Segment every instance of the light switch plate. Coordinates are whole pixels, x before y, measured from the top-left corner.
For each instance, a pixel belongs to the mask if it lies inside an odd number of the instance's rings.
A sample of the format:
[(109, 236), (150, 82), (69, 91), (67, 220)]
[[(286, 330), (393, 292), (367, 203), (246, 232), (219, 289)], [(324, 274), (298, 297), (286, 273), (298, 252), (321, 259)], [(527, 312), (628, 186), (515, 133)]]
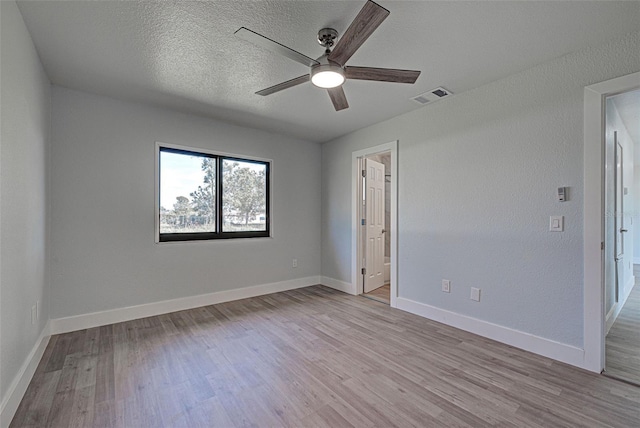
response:
[(549, 231), (556, 232), (563, 232), (564, 230), (564, 216), (550, 216), (549, 229)]

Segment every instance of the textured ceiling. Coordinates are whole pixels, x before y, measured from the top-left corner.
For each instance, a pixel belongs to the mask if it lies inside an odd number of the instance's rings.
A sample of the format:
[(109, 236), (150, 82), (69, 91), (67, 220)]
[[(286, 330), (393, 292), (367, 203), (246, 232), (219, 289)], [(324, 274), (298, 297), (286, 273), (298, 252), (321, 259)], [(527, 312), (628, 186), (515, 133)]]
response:
[(422, 74), (415, 85), (356, 81), (347, 81), (344, 87), (351, 108), (335, 112), (326, 92), (306, 83), (266, 97), (255, 95), (256, 91), (304, 74), (308, 69), (298, 63), (271, 54), (235, 37), (233, 33), (242, 25), (312, 57), (320, 56), (323, 51), (314, 39), (319, 28), (332, 27), (343, 33), (365, 1), (234, 1), (198, 2), (24, 1), (17, 2), (48, 74), (54, 84), (124, 99), (150, 103), (319, 142), (326, 141), (349, 132), (420, 107), (409, 98), (439, 86), (460, 93), (584, 47), (598, 44), (638, 29), (640, 2), (541, 2), (537, 1), (493, 2), (379, 1), (391, 14), (346, 65), (371, 66), (421, 70)]

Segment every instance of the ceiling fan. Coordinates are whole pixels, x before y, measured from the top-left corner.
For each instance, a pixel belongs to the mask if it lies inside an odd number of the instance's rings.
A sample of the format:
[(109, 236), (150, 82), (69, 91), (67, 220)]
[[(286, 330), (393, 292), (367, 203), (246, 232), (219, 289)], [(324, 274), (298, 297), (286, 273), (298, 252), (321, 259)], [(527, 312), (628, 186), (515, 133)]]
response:
[(310, 81), (318, 87), (327, 89), (336, 112), (349, 107), (342, 85), (348, 79), (404, 83), (414, 84), (421, 72), (419, 71), (382, 68), (346, 66), (346, 63), (351, 57), (386, 18), (390, 12), (374, 2), (369, 0), (364, 6), (336, 44), (338, 33), (335, 29), (329, 28), (321, 29), (318, 34), (318, 41), (325, 49), (325, 53), (317, 59), (311, 58), (249, 29), (242, 27), (235, 32), (237, 36), (258, 46), (284, 56), (311, 68), (309, 73), (256, 92), (259, 95), (265, 96)]

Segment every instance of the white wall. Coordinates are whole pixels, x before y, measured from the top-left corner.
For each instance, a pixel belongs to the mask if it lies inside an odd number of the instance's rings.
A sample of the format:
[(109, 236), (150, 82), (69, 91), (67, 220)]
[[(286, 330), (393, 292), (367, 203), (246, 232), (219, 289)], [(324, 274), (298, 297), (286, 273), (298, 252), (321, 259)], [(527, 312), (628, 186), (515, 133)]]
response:
[[(351, 179), (351, 152), (399, 139), (399, 236), (398, 288), (400, 297), (578, 348), (583, 346), (583, 87), (594, 83), (640, 70), (640, 33), (634, 33), (605, 45), (576, 52), (495, 82), (358, 131), (323, 145), (322, 275), (350, 283), (351, 249), (350, 235)], [(550, 215), (565, 215), (565, 232), (553, 233), (548, 231)], [(569, 186), (569, 202), (557, 202), (556, 189), (560, 186)], [(482, 288), (480, 303), (469, 300), (470, 287)], [(450, 295), (440, 291), (442, 278), (453, 281)]]
[[(47, 267), (47, 162), (50, 133), (50, 86), (17, 6), (13, 1), (1, 1), (0, 6), (0, 29), (2, 73), (0, 79), (1, 130), (0, 163), (1, 182), (0, 187), (0, 395), (3, 408), (1, 426), (8, 422), (4, 408), (29, 355), (37, 344), (49, 317), (49, 294)], [(31, 307), (40, 301), (40, 319), (34, 326), (31, 322)]]
[[(55, 86), (53, 90), (51, 242), (52, 319), (264, 284), (320, 275), (320, 148), (317, 144), (232, 125), (208, 119), (70, 90)], [(154, 244), (154, 219), (155, 145), (157, 141), (222, 152), (272, 159), (272, 238)], [(298, 268), (292, 269), (292, 257), (298, 258)]]

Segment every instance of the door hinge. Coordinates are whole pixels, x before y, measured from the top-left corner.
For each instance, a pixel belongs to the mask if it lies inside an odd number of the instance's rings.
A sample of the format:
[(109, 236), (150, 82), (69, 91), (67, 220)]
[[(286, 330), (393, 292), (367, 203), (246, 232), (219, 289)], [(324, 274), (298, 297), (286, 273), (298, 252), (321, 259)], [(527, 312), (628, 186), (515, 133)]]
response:
[(366, 177), (366, 170), (362, 170), (362, 177)]
[(601, 250), (604, 250), (604, 242), (601, 242)]
[(363, 268), (361, 269), (362, 275), (366, 275), (366, 268)]

